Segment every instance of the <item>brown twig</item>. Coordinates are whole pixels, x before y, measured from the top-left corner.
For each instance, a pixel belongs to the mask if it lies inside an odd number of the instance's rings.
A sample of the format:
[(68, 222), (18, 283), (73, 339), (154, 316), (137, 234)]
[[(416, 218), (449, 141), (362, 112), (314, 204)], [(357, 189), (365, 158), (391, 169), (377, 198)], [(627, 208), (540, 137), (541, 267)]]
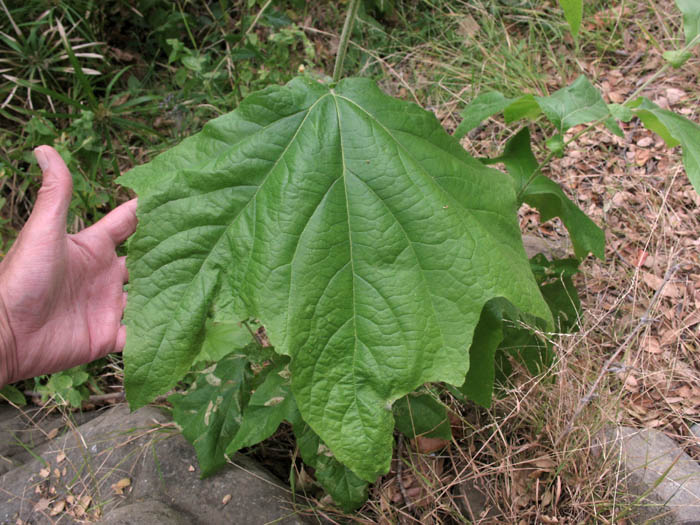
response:
[(587, 405), (590, 404), (601, 381), (617, 358), (629, 345), (641, 329), (651, 321), (649, 316), (659, 299), (666, 285), (681, 265), (675, 264), (666, 271), (662, 282), (652, 298), (648, 307), (637, 324), (614, 353), (608, 359), (594, 382), (586, 394), (580, 401), (572, 417), (568, 423), (564, 431), (557, 439), (555, 443), (556, 448), (572, 431), (576, 420)]

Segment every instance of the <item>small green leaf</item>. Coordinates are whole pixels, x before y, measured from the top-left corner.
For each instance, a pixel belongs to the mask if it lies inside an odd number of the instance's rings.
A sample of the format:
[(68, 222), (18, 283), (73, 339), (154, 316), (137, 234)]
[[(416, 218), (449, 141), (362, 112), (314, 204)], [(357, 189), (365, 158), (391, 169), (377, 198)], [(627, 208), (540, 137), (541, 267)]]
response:
[(535, 99), (546, 116), (562, 134), (572, 127), (581, 124), (603, 119), (610, 114), (606, 104), (600, 93), (585, 76), (581, 75), (570, 85), (559, 90), (547, 97), (535, 97)]
[(72, 378), (72, 383), (74, 387), (82, 385), (88, 381), (90, 377), (89, 373), (79, 367), (68, 371)]
[(583, 17), (583, 0), (558, 0), (564, 12), (565, 17), (570, 27), (571, 32), (574, 37), (577, 37)]
[(578, 272), (579, 261), (575, 259), (567, 259), (548, 261), (544, 255), (538, 254), (530, 260), (536, 278), (540, 284), (540, 288), (550, 308), (555, 319), (556, 329), (563, 333), (570, 333), (577, 330), (581, 312), (581, 305), (577, 290), (572, 281), (572, 276)]
[(683, 24), (686, 41), (686, 45), (689, 45), (700, 33), (700, 2), (697, 0), (676, 0), (676, 3), (679, 9), (683, 14)]
[(331, 451), (323, 442), (317, 434), (305, 423), (294, 424), (294, 430), (301, 457), (306, 464), (315, 469), (315, 477), (318, 482), (331, 496), (336, 503), (346, 512), (350, 512), (361, 506), (368, 498), (368, 483), (356, 475), (336, 459)]
[(436, 400), (433, 396), (427, 393), (411, 393), (398, 400), (392, 407), (397, 429), (410, 439), (420, 436), (450, 440), (452, 435), (445, 405)]
[(556, 157), (561, 158), (564, 156), (564, 151), (565, 147), (563, 135), (557, 134), (544, 141), (547, 147)]
[(0, 397), (4, 398), (9, 402), (19, 406), (25, 406), (27, 403), (26, 399), (24, 395), (20, 390), (15, 387), (11, 385), (5, 385), (0, 391)]
[(607, 105), (608, 109), (613, 117), (623, 122), (629, 122), (634, 118), (634, 114), (630, 108), (624, 105), (620, 104), (613, 103)]
[(686, 50), (671, 50), (663, 53), (663, 57), (669, 64), (675, 68), (680, 68), (692, 57), (692, 53)]
[(240, 428), (241, 414), (249, 399), (248, 384), (251, 374), (247, 359), (240, 356), (227, 356), (216, 365), (202, 372), (190, 390), (185, 394), (174, 394), (167, 399), (173, 404), (173, 418), (182, 429), (183, 436), (194, 445), (203, 477), (212, 474), (226, 463), (225, 450)]
[(80, 391), (76, 389), (72, 389), (66, 392), (66, 399), (72, 408), (80, 408), (82, 404), (83, 399), (84, 399)]
[[(603, 260), (605, 251), (605, 236), (603, 231), (565, 195), (559, 185), (544, 175), (537, 175), (522, 193), (522, 198), (524, 202), (534, 207), (540, 212), (541, 220), (546, 221), (554, 217), (560, 217), (570, 234), (575, 253), (578, 258), (585, 258), (589, 252)], [(506, 166), (508, 173), (513, 177), (514, 185), (520, 191), (532, 174), (536, 172), (538, 164), (531, 149), (529, 129), (525, 127), (509, 141), (503, 155), (499, 158)]]
[(660, 135), (670, 148), (680, 144), (683, 152), (682, 160), (688, 177), (696, 192), (700, 193), (700, 125), (677, 114), (661, 108), (644, 97), (634, 103), (634, 111), (646, 127)]
[(534, 96), (530, 94), (526, 94), (517, 99), (505, 108), (504, 112), (504, 116), (506, 123), (511, 123), (522, 119), (535, 120), (542, 112), (541, 108)]
[(499, 92), (489, 92), (480, 95), (473, 99), (464, 109), (460, 115), (463, 119), (453, 134), (455, 138), (460, 139), (486, 119), (502, 111), (514, 102), (514, 99), (507, 98)]
[(624, 132), (619, 125), (614, 117), (612, 115), (604, 121), (605, 126), (614, 134), (619, 137), (624, 138)]
[(60, 372), (52, 375), (47, 384), (47, 388), (54, 393), (62, 393), (72, 388), (73, 386), (73, 379), (68, 373), (64, 372)]
[(273, 435), (281, 423), (285, 420), (292, 422), (300, 418), (291, 390), (288, 366), (289, 360), (283, 357), (280, 363), (273, 367), (269, 367), (264, 373), (266, 374), (264, 381), (257, 387), (244, 411), (240, 427), (234, 438), (228, 445), (225, 453), (230, 456), (242, 448), (252, 446)]

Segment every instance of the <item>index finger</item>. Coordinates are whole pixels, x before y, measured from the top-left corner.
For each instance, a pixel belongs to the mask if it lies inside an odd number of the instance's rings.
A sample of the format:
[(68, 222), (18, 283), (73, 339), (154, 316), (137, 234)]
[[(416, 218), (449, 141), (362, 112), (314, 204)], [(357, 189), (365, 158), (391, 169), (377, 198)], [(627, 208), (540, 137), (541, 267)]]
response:
[(133, 199), (122, 204), (110, 212), (89, 228), (98, 231), (104, 231), (116, 246), (123, 242), (135, 231), (137, 224), (136, 212), (137, 204), (137, 199)]

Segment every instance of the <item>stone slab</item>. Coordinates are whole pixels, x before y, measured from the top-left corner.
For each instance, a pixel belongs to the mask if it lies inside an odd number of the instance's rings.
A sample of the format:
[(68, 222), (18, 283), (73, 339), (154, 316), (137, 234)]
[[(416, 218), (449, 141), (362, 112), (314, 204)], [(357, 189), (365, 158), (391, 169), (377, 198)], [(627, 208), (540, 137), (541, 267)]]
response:
[(84, 517), (61, 512), (52, 517), (52, 513), (63, 500), (66, 511), (75, 511), (67, 501), (88, 497), (93, 518), (122, 504), (126, 499), (126, 494), (119, 494), (112, 486), (124, 479), (132, 479), (138, 468), (138, 461), (145, 453), (151, 443), (172, 428), (162, 427), (169, 419), (160, 411), (151, 407), (130, 414), (125, 404), (108, 410), (81, 426), (71, 428), (62, 435), (37, 447), (32, 451), (34, 458), (29, 462), (4, 474), (0, 479), (0, 524), (13, 524), (19, 519), (36, 525), (54, 523), (59, 515), (61, 523), (74, 523), (73, 517)]
[(182, 437), (164, 412), (154, 407), (146, 407), (130, 414), (127, 405), (119, 405), (106, 411), (92, 420), (35, 448), (32, 460), (5, 473), (0, 479), (0, 525), (14, 525), (18, 520), (35, 525), (59, 523), (69, 524), (100, 520), (109, 525), (125, 525), (129, 523), (185, 523), (207, 525), (219, 523), (299, 525), (306, 522), (294, 512), (288, 489), (258, 464), (245, 456), (235, 456), (236, 466), (228, 466), (215, 475), (201, 480), (193, 447)]
[(145, 461), (134, 484), (132, 496), (137, 499), (156, 498), (173, 508), (196, 517), (192, 523), (205, 525), (216, 523), (235, 523), (239, 525), (258, 525), (268, 523), (287, 525), (300, 525), (306, 522), (295, 515), (290, 501), (291, 493), (276, 479), (254, 461), (244, 455), (235, 455), (234, 464), (202, 480), (193, 447), (179, 434), (155, 443), (152, 448), (153, 461)]
[(605, 459), (618, 462), (620, 466), (620, 492), (637, 497), (633, 511), (633, 523), (653, 523), (657, 525), (700, 525), (700, 465), (687, 454), (671, 439), (661, 432), (653, 429), (636, 429), (628, 427), (607, 426), (597, 437), (594, 451)]
[(32, 459), (31, 450), (45, 443), (51, 434), (64, 428), (69, 420), (76, 426), (85, 422), (95, 416), (92, 412), (81, 413), (77, 412), (66, 415), (60, 414), (57, 410), (51, 411), (41, 408), (24, 408), (19, 410), (7, 404), (0, 404), (0, 476)]
[(149, 501), (137, 502), (117, 508), (108, 514), (104, 519), (99, 522), (99, 525), (189, 525), (193, 522), (193, 518), (180, 512), (157, 500), (151, 500)]

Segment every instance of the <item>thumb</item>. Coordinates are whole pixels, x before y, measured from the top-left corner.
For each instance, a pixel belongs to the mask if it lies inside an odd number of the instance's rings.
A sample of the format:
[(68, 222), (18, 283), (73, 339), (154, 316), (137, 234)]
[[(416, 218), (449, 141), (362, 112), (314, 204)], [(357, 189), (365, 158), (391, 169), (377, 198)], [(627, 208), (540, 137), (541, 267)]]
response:
[(42, 171), (43, 179), (33, 210), (28, 222), (46, 228), (55, 228), (65, 232), (67, 212), (71, 201), (72, 189), (72, 177), (65, 163), (57, 151), (49, 146), (39, 146), (34, 150), (34, 154)]

